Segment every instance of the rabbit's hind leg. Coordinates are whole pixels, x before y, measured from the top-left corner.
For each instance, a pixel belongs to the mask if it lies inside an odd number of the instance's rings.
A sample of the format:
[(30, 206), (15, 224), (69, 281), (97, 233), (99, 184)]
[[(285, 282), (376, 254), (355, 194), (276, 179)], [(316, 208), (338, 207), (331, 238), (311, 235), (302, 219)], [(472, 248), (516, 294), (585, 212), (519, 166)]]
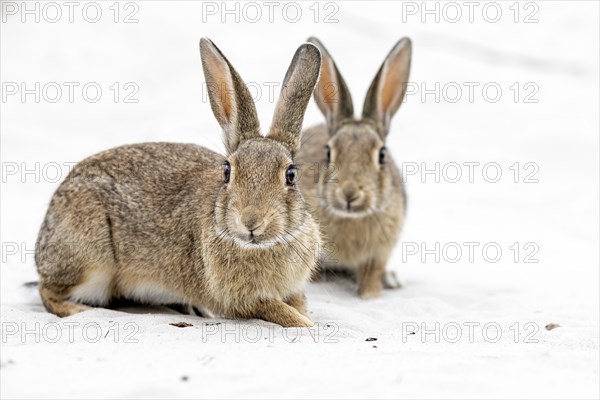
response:
[(45, 308), (50, 312), (62, 317), (86, 310), (85, 304), (91, 306), (103, 306), (109, 303), (114, 291), (114, 278), (117, 268), (117, 254), (113, 237), (113, 226), (101, 197), (98, 189), (85, 184), (77, 185), (73, 182), (60, 188), (53, 198), (39, 235), (36, 250), (36, 262), (40, 278), (40, 294)]
[(44, 306), (49, 312), (61, 317), (65, 317), (90, 309), (90, 306), (104, 306), (109, 304), (113, 294), (113, 274), (106, 269), (93, 269), (81, 274), (80, 282), (72, 285), (58, 285), (50, 279), (41, 279), (40, 286), (39, 292)]
[(89, 309), (90, 307), (70, 301), (65, 294), (51, 289), (41, 284), (39, 290), (42, 302), (47, 311), (61, 317), (66, 317)]

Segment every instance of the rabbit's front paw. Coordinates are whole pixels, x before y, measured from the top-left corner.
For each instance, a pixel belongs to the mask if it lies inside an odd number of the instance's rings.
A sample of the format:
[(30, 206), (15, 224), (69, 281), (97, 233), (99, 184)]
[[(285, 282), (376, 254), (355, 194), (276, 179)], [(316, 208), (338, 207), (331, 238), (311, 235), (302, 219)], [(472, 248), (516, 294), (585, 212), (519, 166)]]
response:
[(291, 306), (279, 300), (264, 300), (257, 303), (252, 313), (252, 317), (262, 319), (282, 326), (283, 327), (311, 327), (315, 325), (310, 319)]
[(300, 314), (298, 317), (297, 324), (294, 324), (293, 327), (304, 327), (309, 328), (314, 326), (314, 322), (311, 319), (304, 315)]
[(359, 296), (363, 299), (368, 300), (366, 299), (371, 299), (379, 297), (381, 293), (381, 286), (379, 285), (372, 285), (374, 286), (363, 287), (359, 288)]

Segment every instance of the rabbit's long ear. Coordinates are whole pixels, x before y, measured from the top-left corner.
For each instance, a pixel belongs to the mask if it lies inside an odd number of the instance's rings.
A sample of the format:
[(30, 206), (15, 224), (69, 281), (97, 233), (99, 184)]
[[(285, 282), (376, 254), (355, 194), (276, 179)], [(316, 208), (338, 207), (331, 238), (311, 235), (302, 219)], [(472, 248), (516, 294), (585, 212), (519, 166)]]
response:
[(228, 153), (234, 152), (242, 141), (252, 138), (260, 137), (260, 130), (259, 123), (254, 102), (251, 95), (242, 79), (219, 49), (207, 38), (201, 38), (200, 43), (200, 50), (202, 63), (212, 110), (223, 131), (223, 141)]
[(346, 84), (339, 71), (333, 59), (322, 43), (316, 37), (309, 37), (308, 42), (312, 43), (318, 47), (321, 52), (322, 61), (321, 64), (320, 76), (314, 94), (315, 101), (319, 108), (326, 118), (328, 129), (330, 134), (334, 133), (341, 121), (352, 118), (354, 113), (351, 95)]
[(382, 138), (385, 138), (389, 130), (391, 120), (401, 104), (406, 92), (409, 76), (411, 62), (412, 46), (410, 39), (405, 37), (398, 41), (389, 54), (380, 68), (369, 89), (366, 96), (363, 108), (363, 118), (370, 119), (375, 123)]
[(302, 124), (307, 106), (319, 76), (321, 57), (319, 50), (313, 44), (305, 43), (298, 48), (286, 73), (282, 86), (280, 97), (277, 103), (270, 131), (268, 137), (281, 142), (288, 147), (292, 155), (299, 149)]

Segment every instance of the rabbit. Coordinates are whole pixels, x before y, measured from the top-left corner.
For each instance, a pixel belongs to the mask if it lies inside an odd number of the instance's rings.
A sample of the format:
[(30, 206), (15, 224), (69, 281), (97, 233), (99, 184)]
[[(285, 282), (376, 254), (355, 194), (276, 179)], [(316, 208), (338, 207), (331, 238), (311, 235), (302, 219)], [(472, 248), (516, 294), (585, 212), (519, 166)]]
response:
[(355, 118), (350, 92), (330, 54), (318, 39), (312, 37), (307, 40), (320, 48), (322, 58), (320, 78), (314, 93), (315, 102), (326, 118), (326, 123), (306, 129), (303, 133), (301, 147), (297, 160), (302, 167), (301, 185), (314, 215), (321, 225), (327, 251), (322, 252), (321, 265), (326, 269), (336, 269), (356, 275), (359, 296), (366, 299), (379, 296), (383, 287), (397, 288), (402, 286), (393, 271), (385, 271), (388, 259), (403, 226), (407, 201), (401, 174), (385, 145), (392, 118), (403, 101), (409, 76), (412, 44), (409, 38), (403, 38), (398, 41), (386, 58), (368, 89), (361, 118)]
[(186, 304), (226, 318), (260, 319), (287, 327), (309, 327), (314, 325), (307, 313), (304, 286), (317, 266), (321, 237), (319, 226), (311, 215), (299, 188), (294, 158), (299, 148), (302, 122), (320, 71), (320, 51), (308, 42), (298, 48), (287, 71), (269, 133), (261, 136), (255, 105), (247, 87), (225, 56), (208, 38), (200, 40), (200, 52), (212, 110), (222, 129), (226, 157), (195, 144), (151, 143), (127, 145), (102, 152), (80, 162), (60, 185), (53, 196), (39, 233), (35, 256), (40, 282), (39, 290), (45, 309), (61, 317), (69, 316), (95, 306), (106, 306), (114, 299), (127, 299), (147, 304)]

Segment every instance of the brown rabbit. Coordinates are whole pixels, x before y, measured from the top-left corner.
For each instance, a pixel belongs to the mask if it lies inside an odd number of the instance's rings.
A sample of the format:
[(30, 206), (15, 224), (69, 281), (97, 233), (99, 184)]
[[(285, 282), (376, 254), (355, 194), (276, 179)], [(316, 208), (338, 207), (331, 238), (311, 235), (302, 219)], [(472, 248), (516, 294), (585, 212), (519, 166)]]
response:
[(296, 160), (302, 165), (301, 185), (327, 241), (328, 260), (321, 261), (325, 268), (340, 268), (356, 272), (359, 286), (359, 295), (364, 298), (378, 297), (383, 286), (394, 288), (401, 286), (393, 272), (385, 270), (390, 253), (398, 238), (404, 219), (406, 200), (401, 174), (385, 146), (385, 141), (390, 128), (390, 121), (400, 106), (404, 97), (409, 76), (411, 56), (411, 41), (404, 37), (394, 46), (376, 75), (367, 93), (360, 120), (354, 117), (351, 95), (335, 63), (323, 45), (315, 38), (308, 39), (321, 49), (322, 60), (320, 77), (314, 95), (315, 101), (326, 118), (326, 124), (307, 129), (303, 135), (301, 149)]
[(320, 55), (316, 46), (306, 43), (296, 51), (283, 83), (285, 94), (279, 99), (269, 134), (261, 137), (255, 106), (246, 85), (218, 48), (209, 39), (201, 39), (200, 51), (212, 109), (223, 130), (223, 139), (227, 152), (226, 157), (194, 144), (156, 143), (135, 144), (111, 149), (88, 158), (77, 165), (54, 194), (39, 234), (36, 259), (40, 280), (40, 294), (46, 309), (59, 316), (68, 316), (94, 306), (107, 305), (113, 299), (120, 298), (153, 304), (179, 303), (207, 310), (217, 315), (236, 318), (258, 318), (287, 327), (306, 327), (314, 325), (306, 313), (303, 288), (316, 266), (321, 238), (318, 226), (308, 210), (297, 184), (294, 156), (299, 147), (303, 115), (319, 75)]

